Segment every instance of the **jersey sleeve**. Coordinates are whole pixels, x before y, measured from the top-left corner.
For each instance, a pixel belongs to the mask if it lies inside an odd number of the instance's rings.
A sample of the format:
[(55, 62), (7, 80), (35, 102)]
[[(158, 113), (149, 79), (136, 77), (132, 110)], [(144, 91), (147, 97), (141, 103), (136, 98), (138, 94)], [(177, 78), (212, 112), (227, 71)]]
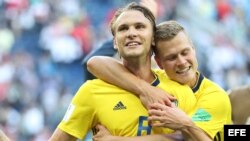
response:
[(230, 102), (228, 96), (225, 92), (221, 91), (204, 91), (201, 97), (198, 99), (194, 114), (192, 115), (192, 119), (195, 124), (206, 132), (210, 137), (214, 138), (215, 136), (218, 132), (223, 130), (224, 124), (227, 124), (229, 120), (231, 115), (230, 116), (231, 107)]
[(65, 114), (63, 119), (58, 126), (59, 128), (69, 134), (78, 138), (79, 139), (83, 139), (86, 135), (89, 129), (91, 129), (92, 126), (94, 121), (94, 108), (93, 104), (94, 100), (93, 101), (93, 96), (91, 93), (91, 85), (90, 85), (87, 83), (85, 83), (85, 84), (81, 86), (73, 98)]

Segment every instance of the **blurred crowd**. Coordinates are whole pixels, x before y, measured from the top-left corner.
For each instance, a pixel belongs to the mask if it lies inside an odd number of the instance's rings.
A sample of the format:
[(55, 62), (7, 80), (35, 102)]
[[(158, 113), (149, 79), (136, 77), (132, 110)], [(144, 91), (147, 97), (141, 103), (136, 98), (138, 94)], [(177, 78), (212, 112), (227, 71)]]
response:
[[(85, 71), (82, 67), (81, 62), (86, 55), (97, 48), (104, 42), (112, 37), (109, 28), (109, 22), (117, 8), (134, 0), (0, 0), (0, 129), (4, 131), (13, 141), (46, 141), (62, 118), (72, 97), (80, 85), (86, 81)], [(194, 42), (197, 52), (197, 56), (200, 64), (199, 69), (203, 74), (217, 83), (226, 90), (240, 86), (250, 84), (250, 0), (157, 0), (159, 7), (157, 23), (166, 20), (174, 19), (180, 22), (187, 30)]]

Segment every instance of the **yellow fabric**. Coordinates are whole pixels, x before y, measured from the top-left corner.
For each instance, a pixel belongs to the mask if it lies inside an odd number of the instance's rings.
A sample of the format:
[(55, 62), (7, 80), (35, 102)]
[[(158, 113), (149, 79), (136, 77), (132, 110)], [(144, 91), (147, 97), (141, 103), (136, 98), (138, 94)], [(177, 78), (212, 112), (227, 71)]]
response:
[(178, 107), (184, 111), (186, 113), (190, 115), (194, 108), (196, 104), (196, 97), (195, 97), (193, 92), (191, 88), (187, 85), (182, 85), (176, 82), (169, 79), (165, 72), (165, 71), (157, 69), (154, 70), (158, 76), (161, 82), (157, 87), (158, 87), (164, 90), (170, 94), (177, 98), (178, 103)]
[[(97, 80), (90, 80), (83, 84), (78, 91), (74, 97), (63, 119), (60, 123), (58, 127), (62, 130), (80, 139), (83, 139), (88, 131), (92, 128), (98, 123), (105, 125), (111, 133), (112, 135), (123, 136), (137, 136), (149, 134), (154, 134), (171, 133), (172, 131), (166, 128), (151, 128), (148, 124), (147, 119), (148, 115), (147, 111), (140, 102), (139, 98), (127, 91), (121, 89), (113, 85), (111, 85), (101, 80), (95, 79)], [(169, 80), (166, 76), (164, 72), (159, 70), (155, 70), (155, 74), (158, 76), (160, 83), (156, 86), (162, 88), (175, 96), (178, 100), (178, 106), (186, 112), (190, 112), (195, 104), (195, 100), (196, 100), (192, 91), (189, 87), (185, 86), (184, 87), (177, 83)]]
[(217, 137), (217, 141), (224, 141), (224, 133), (223, 128), (225, 124), (232, 124), (231, 115), (231, 106), (229, 98), (226, 92), (216, 84), (208, 79), (204, 77), (200, 84), (199, 85), (198, 89), (195, 93), (195, 95), (197, 99), (197, 105), (192, 116), (192, 120), (196, 123), (195, 124), (205, 131), (213, 138)]

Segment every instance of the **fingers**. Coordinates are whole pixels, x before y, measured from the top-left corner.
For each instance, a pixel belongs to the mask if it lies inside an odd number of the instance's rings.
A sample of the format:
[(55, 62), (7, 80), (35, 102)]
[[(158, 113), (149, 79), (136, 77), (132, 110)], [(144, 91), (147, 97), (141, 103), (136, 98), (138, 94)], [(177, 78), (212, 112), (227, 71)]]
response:
[(167, 98), (163, 99), (163, 103), (161, 103), (170, 107), (172, 107), (173, 102), (177, 100), (176, 99), (174, 96), (168, 95)]
[(148, 120), (148, 121), (150, 125), (156, 127), (154, 126), (159, 127), (163, 127), (164, 125), (164, 119), (161, 117), (163, 117), (161, 113), (163, 111), (157, 110), (152, 110), (153, 114), (152, 112), (152, 115), (149, 115)]
[(98, 131), (103, 130), (107, 130), (106, 127), (100, 124), (97, 124), (95, 127), (96, 130)]
[(156, 103), (150, 105), (150, 109), (148, 110), (149, 116), (148, 120), (151, 121), (162, 121), (164, 116), (165, 116), (170, 107), (167, 106), (162, 104)]
[(163, 118), (168, 107), (162, 104), (157, 103), (153, 103), (155, 104), (152, 104), (148, 112), (149, 114), (148, 120), (151, 122), (156, 121), (162, 121)]
[(163, 115), (161, 110), (157, 109), (159, 110), (153, 109), (152, 109), (148, 111), (150, 117), (151, 116), (159, 116)]
[(165, 127), (164, 123), (158, 122), (156, 122), (150, 121), (150, 125), (154, 127)]
[(168, 106), (172, 107), (172, 102), (177, 100), (175, 97), (169, 94), (168, 93), (167, 98), (165, 101), (165, 104)]
[(162, 110), (162, 111), (168, 107), (169, 106), (167, 106), (164, 104), (156, 103), (152, 103), (154, 104), (150, 104), (149, 107), (151, 109), (157, 109)]
[(178, 101), (176, 100), (171, 102), (171, 106), (169, 107), (176, 108), (178, 105)]
[(166, 99), (166, 101), (165, 99), (163, 104), (171, 107), (172, 105), (172, 101), (170, 99)]
[(170, 95), (168, 95), (168, 98), (172, 101), (176, 100), (176, 98), (174, 96)]
[(100, 129), (101, 124), (97, 124), (92, 130), (92, 131), (94, 135), (98, 133)]

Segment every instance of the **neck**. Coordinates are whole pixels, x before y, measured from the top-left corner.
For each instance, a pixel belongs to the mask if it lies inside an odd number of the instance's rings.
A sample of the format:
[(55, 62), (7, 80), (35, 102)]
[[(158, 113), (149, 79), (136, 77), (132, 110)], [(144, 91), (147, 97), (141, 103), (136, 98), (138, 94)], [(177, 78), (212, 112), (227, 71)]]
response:
[(135, 61), (131, 61), (133, 60), (127, 61), (123, 61), (124, 64), (127, 69), (132, 73), (139, 78), (144, 80), (149, 83), (153, 82), (155, 78), (154, 74), (151, 70), (151, 60), (138, 61), (138, 59)]
[(199, 79), (199, 73), (197, 71), (194, 78), (196, 78), (189, 84), (190, 88), (194, 89), (192, 88), (196, 87), (197, 84)]

